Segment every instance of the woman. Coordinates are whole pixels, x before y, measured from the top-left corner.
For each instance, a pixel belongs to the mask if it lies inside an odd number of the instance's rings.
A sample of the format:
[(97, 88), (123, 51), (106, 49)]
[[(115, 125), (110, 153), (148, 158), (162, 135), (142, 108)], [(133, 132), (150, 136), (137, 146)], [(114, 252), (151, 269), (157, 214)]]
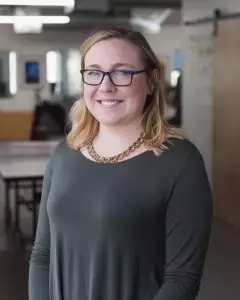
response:
[(212, 211), (211, 194), (202, 157), (193, 144), (179, 136), (170, 128), (164, 119), (164, 100), (159, 62), (147, 42), (140, 33), (129, 30), (117, 28), (97, 31), (84, 42), (82, 49), (83, 98), (77, 101), (72, 110), (72, 127), (66, 141), (59, 144), (51, 158), (45, 174), (37, 232), (30, 263), (29, 290), (29, 300), (193, 300), (197, 295), (210, 233)]

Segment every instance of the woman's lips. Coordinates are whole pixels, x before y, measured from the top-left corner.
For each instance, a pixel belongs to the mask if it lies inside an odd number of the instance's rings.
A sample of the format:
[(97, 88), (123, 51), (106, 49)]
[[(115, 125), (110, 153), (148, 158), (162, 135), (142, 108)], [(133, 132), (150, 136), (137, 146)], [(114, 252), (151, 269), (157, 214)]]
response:
[(101, 106), (109, 108), (114, 107), (118, 105), (124, 101), (121, 100), (97, 100), (98, 104), (99, 102)]

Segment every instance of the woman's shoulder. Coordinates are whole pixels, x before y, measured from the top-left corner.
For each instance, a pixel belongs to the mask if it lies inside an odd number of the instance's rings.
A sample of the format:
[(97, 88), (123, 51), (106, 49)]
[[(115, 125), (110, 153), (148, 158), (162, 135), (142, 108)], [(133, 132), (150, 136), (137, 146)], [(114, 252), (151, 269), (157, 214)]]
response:
[(167, 148), (174, 150), (178, 152), (188, 153), (191, 152), (195, 152), (195, 151), (199, 152), (199, 151), (197, 147), (194, 142), (193, 143), (190, 139), (184, 138), (168, 138), (164, 143)]
[(65, 137), (61, 139), (57, 142), (56, 141), (56, 145), (52, 153), (53, 156), (56, 156), (62, 153), (66, 147), (67, 145), (66, 139)]
[(191, 174), (205, 174), (206, 171), (205, 164), (203, 157), (197, 146), (190, 140), (185, 138), (183, 139), (171, 138), (164, 142), (165, 147), (166, 145), (166, 150), (163, 152), (162, 157), (160, 155), (159, 163), (161, 166), (161, 170), (164, 170), (166, 175), (169, 178), (170, 182), (174, 182), (179, 178), (179, 174)]
[(65, 137), (63, 138), (57, 142), (52, 152), (50, 158), (50, 162), (51, 160), (53, 164), (54, 162), (55, 161), (59, 159), (62, 159), (70, 154), (72, 149), (68, 146), (66, 138)]
[(184, 163), (190, 159), (197, 160), (203, 160), (202, 155), (200, 151), (196, 145), (190, 140), (186, 138), (179, 139), (177, 138), (171, 138), (166, 141), (165, 141), (164, 145), (167, 147), (166, 154), (167, 152), (170, 157), (171, 155), (171, 160), (176, 161), (174, 162), (180, 161), (178, 162)]

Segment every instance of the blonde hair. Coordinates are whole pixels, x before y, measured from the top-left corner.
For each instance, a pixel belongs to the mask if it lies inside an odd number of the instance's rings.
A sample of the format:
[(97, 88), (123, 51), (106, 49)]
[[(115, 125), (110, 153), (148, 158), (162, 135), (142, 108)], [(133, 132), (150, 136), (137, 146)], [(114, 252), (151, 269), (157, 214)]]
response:
[[(84, 69), (85, 65), (85, 58), (87, 53), (93, 45), (101, 41), (115, 38), (124, 40), (138, 46), (143, 60), (147, 69), (150, 70), (149, 75), (151, 77), (153, 85), (153, 90), (152, 95), (147, 95), (146, 103), (144, 108), (141, 122), (145, 133), (144, 144), (146, 148), (153, 151), (157, 155), (161, 154), (167, 147), (162, 143), (170, 138), (182, 138), (182, 134), (177, 132), (177, 130), (171, 127), (164, 118), (164, 114), (166, 99), (166, 94), (164, 81), (164, 77), (162, 73), (162, 66), (148, 43), (141, 33), (130, 29), (120, 28), (100, 29), (86, 39), (81, 48), (82, 59), (81, 68)], [(89, 111), (81, 97), (72, 107), (70, 114), (71, 122), (71, 129), (67, 137), (67, 144), (73, 149), (77, 149), (85, 147), (89, 145), (97, 134), (99, 127), (99, 123)]]

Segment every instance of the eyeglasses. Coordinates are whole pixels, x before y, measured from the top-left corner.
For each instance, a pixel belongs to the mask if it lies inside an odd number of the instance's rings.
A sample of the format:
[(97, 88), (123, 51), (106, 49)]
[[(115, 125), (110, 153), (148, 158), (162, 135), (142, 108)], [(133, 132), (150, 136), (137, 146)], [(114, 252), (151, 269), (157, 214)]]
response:
[(89, 69), (85, 69), (80, 71), (82, 75), (83, 81), (86, 84), (94, 86), (100, 85), (104, 79), (105, 76), (108, 75), (110, 80), (114, 86), (127, 86), (131, 85), (132, 81), (134, 75), (146, 72), (146, 70), (144, 69), (138, 71), (128, 70), (114, 70), (109, 72), (105, 72), (100, 70)]

